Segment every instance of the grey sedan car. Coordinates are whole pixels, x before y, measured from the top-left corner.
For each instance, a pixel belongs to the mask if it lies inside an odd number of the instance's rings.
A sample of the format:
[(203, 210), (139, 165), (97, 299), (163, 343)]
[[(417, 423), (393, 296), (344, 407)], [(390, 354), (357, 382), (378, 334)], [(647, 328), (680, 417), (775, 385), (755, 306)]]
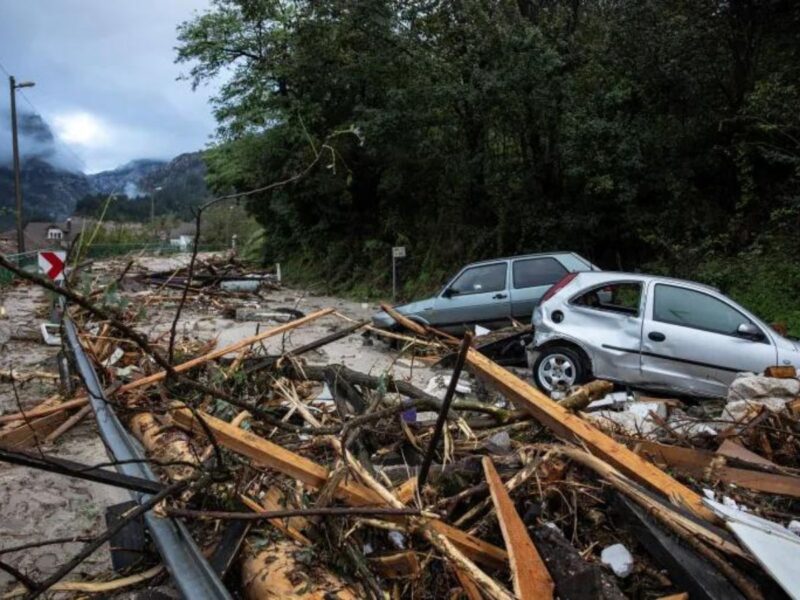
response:
[[(491, 329), (509, 324), (511, 317), (527, 322), (535, 305), (550, 287), (568, 273), (600, 269), (573, 252), (557, 252), (495, 259), (473, 263), (462, 268), (435, 296), (396, 307), (399, 312), (417, 322), (434, 326), (452, 332), (462, 331), (471, 325), (478, 324)], [(373, 316), (375, 326), (392, 329), (396, 322), (382, 310)]]
[(715, 289), (701, 284), (675, 279), (626, 273), (588, 272), (567, 275), (549, 290), (533, 314), (535, 337), (529, 349), (529, 360), (537, 386), (546, 391), (583, 382), (592, 377), (606, 379), (642, 388), (701, 397), (724, 397), (737, 372), (761, 372), (770, 365), (792, 365), (800, 369), (800, 344), (780, 335), (756, 316)]

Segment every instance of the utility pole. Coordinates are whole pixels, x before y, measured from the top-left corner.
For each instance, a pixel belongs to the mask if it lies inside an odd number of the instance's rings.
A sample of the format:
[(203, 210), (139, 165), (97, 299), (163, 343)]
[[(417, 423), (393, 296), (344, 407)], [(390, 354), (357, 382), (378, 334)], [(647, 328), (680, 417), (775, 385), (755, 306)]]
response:
[(17, 243), (18, 253), (23, 253), (25, 249), (23, 227), (23, 208), (20, 171), (20, 163), (18, 143), (17, 121), (16, 108), (16, 90), (21, 88), (34, 86), (34, 82), (24, 82), (17, 84), (14, 77), (10, 75), (9, 80), (12, 129), (13, 163), (16, 204)]

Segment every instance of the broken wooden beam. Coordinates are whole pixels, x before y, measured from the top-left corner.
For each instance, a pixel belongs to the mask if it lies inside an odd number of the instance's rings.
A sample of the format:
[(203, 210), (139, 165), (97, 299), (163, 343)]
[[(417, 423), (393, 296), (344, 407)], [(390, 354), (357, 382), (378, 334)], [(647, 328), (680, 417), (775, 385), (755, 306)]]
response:
[[(205, 425), (214, 435), (217, 443), (251, 459), (255, 464), (276, 470), (297, 480), (316, 490), (322, 489), (329, 476), (329, 471), (323, 466), (260, 437), (200, 411), (196, 414), (203, 419)], [(438, 520), (430, 520), (430, 527), (458, 547), (464, 554), (477, 561), (498, 568), (506, 566), (507, 556), (505, 551)], [(345, 480), (338, 485), (335, 492), (335, 497), (352, 506), (386, 505), (382, 497), (370, 488), (361, 484)], [(204, 435), (204, 429), (189, 409), (178, 407), (171, 414), (175, 423), (190, 430), (199, 435)]]
[(771, 366), (766, 368), (763, 375), (767, 377), (788, 379), (789, 378), (797, 378), (797, 372), (795, 367), (790, 365), (789, 366), (783, 365), (779, 365), (775, 366)]
[(663, 444), (640, 439), (636, 444), (637, 452), (651, 457), (655, 462), (659, 462), (703, 481), (720, 481), (757, 491), (800, 498), (800, 477), (771, 473), (756, 470), (727, 466), (725, 457), (712, 452)]
[(593, 453), (636, 480), (665, 495), (672, 501), (685, 506), (698, 516), (711, 522), (719, 522), (714, 514), (703, 505), (701, 497), (650, 462), (641, 457), (568, 410), (558, 404), (531, 385), (472, 349), (466, 359), (474, 374), (503, 392), (517, 407), (528, 411), (540, 422), (561, 437), (587, 446)]
[(548, 600), (553, 598), (554, 585), (546, 566), (527, 532), (526, 526), (520, 517), (501, 479), (489, 457), (483, 457), (485, 476), (496, 511), (501, 531), (506, 544), (513, 581), (513, 587), (516, 597), (522, 600)]
[(384, 311), (401, 326), (417, 335), (425, 336), (429, 333), (424, 326), (403, 315), (386, 303), (381, 303), (379, 307)]
[(57, 412), (40, 417), (31, 419), (15, 428), (0, 432), (0, 444), (10, 447), (16, 447), (21, 448), (33, 446), (38, 442), (43, 443), (49, 435), (60, 427), (67, 419), (67, 414), (64, 412)]

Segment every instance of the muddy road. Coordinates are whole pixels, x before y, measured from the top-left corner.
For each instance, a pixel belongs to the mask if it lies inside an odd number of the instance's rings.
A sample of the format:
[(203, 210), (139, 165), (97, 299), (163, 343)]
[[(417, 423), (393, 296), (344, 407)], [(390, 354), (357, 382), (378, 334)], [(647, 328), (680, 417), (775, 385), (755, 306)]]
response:
[[(96, 536), (105, 530), (106, 507), (131, 499), (127, 492), (103, 485), (26, 468), (0, 463), (0, 550), (54, 538)], [(4, 309), (0, 325), (0, 340), (6, 340), (0, 355), (0, 370), (7, 371), (50, 373), (53, 377), (13, 384), (4, 379), (0, 385), (0, 415), (31, 408), (59, 391), (57, 361), (58, 347), (44, 345), (40, 331), (41, 324), (48, 320), (51, 301), (50, 294), (27, 283), (0, 289), (0, 305)], [(387, 371), (424, 388), (434, 373), (424, 365), (397, 359), (384, 342), (355, 333), (303, 356), (309, 364), (342, 364), (359, 371), (377, 375)], [(183, 312), (177, 331), (180, 341), (215, 340), (217, 348), (225, 346), (277, 324), (273, 322), (236, 320), (214, 303), (199, 304), (190, 301)], [(283, 287), (278, 291), (264, 292), (251, 306), (257, 309), (291, 308), (307, 314), (329, 306), (352, 319), (361, 320), (369, 317), (378, 306)], [(90, 464), (106, 463), (109, 459), (91, 415), (51, 445), (35, 439), (29, 448), (39, 448), (46, 454)], [(81, 548), (81, 541), (3, 554), (0, 559), (38, 581), (51, 574)], [(124, 300), (141, 306), (147, 315), (139, 321), (151, 340), (167, 335), (178, 305), (172, 300), (153, 302), (154, 289), (123, 290), (120, 295)], [(267, 339), (262, 344), (266, 354), (277, 354), (323, 337), (347, 323), (340, 317), (331, 315), (292, 331), (287, 336)], [(91, 578), (104, 574), (112, 576), (107, 544), (80, 566), (69, 578)], [(136, 268), (152, 272), (173, 269), (187, 261), (186, 255), (168, 258), (146, 257), (137, 259)], [(123, 268), (124, 263), (112, 260), (94, 265), (92, 275), (102, 277), (103, 272), (112, 273)], [(0, 570), (0, 593), (16, 586), (12, 577)]]

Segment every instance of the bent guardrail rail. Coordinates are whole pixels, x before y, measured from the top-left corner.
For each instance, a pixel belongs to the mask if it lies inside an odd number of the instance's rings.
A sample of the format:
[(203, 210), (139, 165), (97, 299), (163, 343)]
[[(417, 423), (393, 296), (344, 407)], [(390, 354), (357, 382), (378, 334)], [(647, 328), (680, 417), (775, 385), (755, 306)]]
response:
[[(193, 600), (202, 599), (233, 600), (231, 595), (202, 554), (184, 524), (175, 519), (158, 517), (150, 511), (144, 514), (145, 523), (168, 571), (184, 598)], [(96, 372), (79, 341), (76, 326), (68, 316), (64, 314), (63, 323), (66, 339), (66, 346), (74, 359), (75, 366), (88, 394), (104, 444), (114, 460), (122, 462), (114, 467), (121, 473), (154, 481), (160, 481), (144, 460), (144, 455), (120, 422), (104, 392)], [(135, 501), (141, 503), (149, 498), (148, 494), (131, 492)]]

